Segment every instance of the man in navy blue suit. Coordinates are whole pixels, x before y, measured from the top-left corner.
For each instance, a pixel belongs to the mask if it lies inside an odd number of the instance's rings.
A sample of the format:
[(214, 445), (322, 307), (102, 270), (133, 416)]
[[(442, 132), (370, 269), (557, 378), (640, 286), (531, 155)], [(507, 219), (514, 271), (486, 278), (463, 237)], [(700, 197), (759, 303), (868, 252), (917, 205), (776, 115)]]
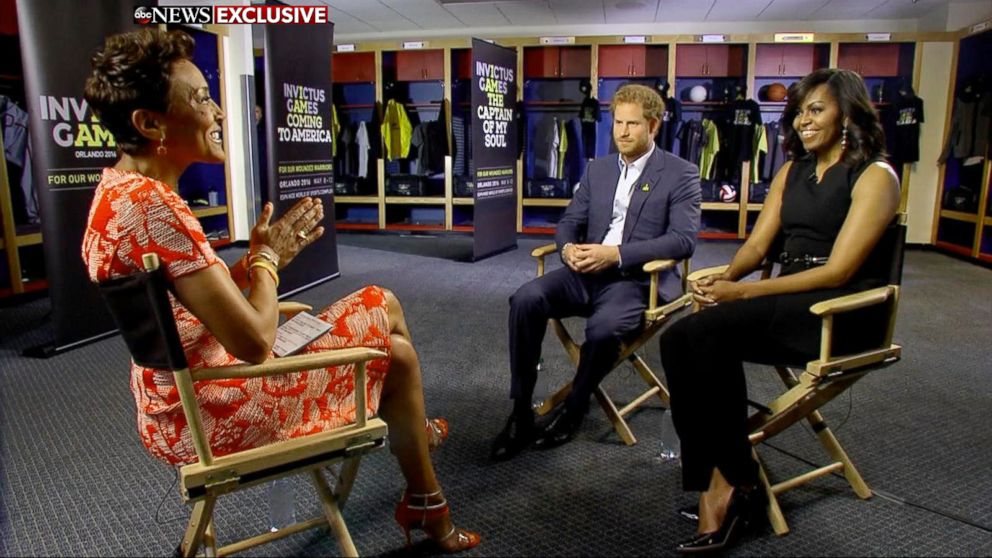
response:
[[(555, 447), (572, 439), (588, 409), (590, 397), (619, 355), (622, 341), (640, 331), (648, 301), (649, 277), (641, 270), (644, 263), (656, 259), (685, 259), (693, 254), (700, 223), (700, 191), (698, 167), (654, 146), (665, 104), (654, 89), (631, 83), (620, 88), (612, 99), (613, 137), (619, 152), (591, 160), (557, 228), (556, 239), (564, 266), (526, 283), (510, 298), (509, 335), (513, 412), (492, 446), (492, 459), (509, 459), (531, 444), (540, 449)], [(541, 348), (549, 318), (587, 316), (585, 337), (571, 393), (541, 429), (536, 428), (531, 406)], [(663, 273), (658, 294), (666, 303), (682, 294), (678, 268)]]

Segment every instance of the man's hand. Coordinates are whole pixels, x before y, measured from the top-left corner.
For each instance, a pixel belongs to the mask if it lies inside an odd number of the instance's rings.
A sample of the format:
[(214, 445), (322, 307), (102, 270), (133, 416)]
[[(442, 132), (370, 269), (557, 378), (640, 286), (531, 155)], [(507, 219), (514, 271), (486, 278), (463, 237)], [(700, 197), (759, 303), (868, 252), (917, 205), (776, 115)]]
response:
[(617, 267), (619, 263), (619, 248), (615, 246), (609, 246), (598, 244), (572, 244), (563, 254), (566, 265), (575, 271), (581, 273), (596, 273), (612, 267)]

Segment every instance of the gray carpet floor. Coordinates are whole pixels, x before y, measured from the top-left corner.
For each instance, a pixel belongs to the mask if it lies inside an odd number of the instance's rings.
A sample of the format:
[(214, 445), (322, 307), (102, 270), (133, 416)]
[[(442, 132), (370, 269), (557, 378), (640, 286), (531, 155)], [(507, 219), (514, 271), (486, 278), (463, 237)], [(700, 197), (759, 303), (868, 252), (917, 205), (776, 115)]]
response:
[[(657, 460), (662, 408), (654, 402), (630, 419), (640, 443), (626, 448), (595, 405), (575, 441), (554, 451), (525, 453), (508, 463), (488, 462), (489, 444), (508, 414), (507, 297), (535, 273), (529, 250), (547, 241), (521, 238), (518, 249), (475, 263), (460, 261), (470, 242), (464, 237), (427, 238), (346, 234), (339, 237), (340, 277), (295, 298), (319, 307), (369, 282), (389, 287), (401, 298), (423, 365), (428, 412), (451, 421), (452, 434), (434, 459), (457, 524), (482, 532), (483, 544), (465, 555), (488, 556), (673, 555), (675, 543), (691, 535), (694, 527), (678, 519), (673, 510), (694, 500), (681, 491), (679, 465)], [(992, 331), (992, 277), (989, 270), (929, 251), (909, 251), (896, 341), (905, 346), (902, 362), (869, 376), (825, 408), (825, 416), (877, 495), (868, 501), (859, 500), (840, 477), (827, 477), (780, 497), (792, 532), (783, 538), (767, 532), (739, 544), (729, 555), (808, 556), (979, 556), (992, 554), (992, 430), (989, 426), (992, 388), (986, 344)], [(168, 555), (179, 541), (189, 512), (173, 485), (174, 471), (149, 456), (135, 435), (134, 404), (128, 389), (127, 350), (118, 336), (43, 361), (21, 357), (21, 350), (50, 340), (48, 299), (0, 309), (0, 556)], [(365, 555), (429, 554), (429, 545), (417, 544), (408, 552), (391, 512), (404, 483), (388, 451), (367, 457), (345, 514), (358, 549)], [(261, 487), (222, 499), (216, 521), (221, 542), (267, 529), (266, 492)], [(759, 450), (774, 478), (798, 472), (804, 460), (822, 464), (826, 459), (808, 428), (795, 427)], [(311, 531), (247, 553), (251, 555), (338, 555), (337, 545), (325, 531)], [(541, 396), (569, 379), (572, 372), (556, 339), (545, 340), (544, 370), (537, 386)], [(768, 399), (779, 390), (774, 372), (755, 366), (747, 371), (752, 399)], [(726, 263), (736, 248), (736, 243), (701, 243), (692, 267)], [(620, 369), (605, 381), (609, 390), (620, 402), (630, 398), (642, 382), (632, 371)], [(294, 482), (298, 515), (317, 515), (316, 497), (302, 478)], [(660, 372), (656, 342), (644, 350), (645, 359)], [(581, 323), (569, 322), (570, 328), (581, 336)]]

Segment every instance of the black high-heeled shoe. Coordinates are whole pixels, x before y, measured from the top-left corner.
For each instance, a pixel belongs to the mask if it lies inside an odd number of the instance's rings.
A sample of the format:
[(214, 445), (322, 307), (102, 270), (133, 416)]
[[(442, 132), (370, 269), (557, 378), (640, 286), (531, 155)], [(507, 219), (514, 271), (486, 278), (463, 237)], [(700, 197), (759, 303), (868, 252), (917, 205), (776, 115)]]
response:
[(728, 548), (741, 539), (746, 533), (755, 531), (763, 525), (763, 518), (765, 518), (766, 494), (760, 487), (750, 488), (734, 487), (726, 515), (719, 529), (714, 532), (699, 534), (677, 545), (676, 550), (685, 554), (714, 552)]

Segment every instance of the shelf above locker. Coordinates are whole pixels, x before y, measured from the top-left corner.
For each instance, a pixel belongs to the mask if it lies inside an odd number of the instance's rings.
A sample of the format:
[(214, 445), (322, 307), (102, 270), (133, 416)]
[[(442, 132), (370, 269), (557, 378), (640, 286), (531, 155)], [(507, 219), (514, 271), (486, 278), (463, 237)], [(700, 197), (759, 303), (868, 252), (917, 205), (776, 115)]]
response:
[(972, 223), (978, 223), (978, 215), (964, 212), (949, 210), (941, 210), (939, 215), (943, 218)]
[(701, 210), (733, 211), (739, 212), (740, 208), (740, 203), (710, 202), (703, 202), (701, 205)]
[[(43, 241), (41, 233), (32, 233), (26, 234), (17, 235), (16, 239), (16, 243), (18, 247), (37, 245), (42, 244)], [(4, 249), (5, 246), (3, 238), (0, 238), (0, 249)]]
[(452, 204), (455, 205), (469, 206), (474, 205), (475, 200), (471, 197), (452, 197)]
[(226, 205), (221, 205), (219, 206), (215, 206), (195, 207), (191, 208), (194, 215), (200, 218), (221, 215), (225, 215), (228, 213), (228, 209)]
[[(17, 235), (16, 239), (16, 243), (18, 247), (37, 245), (42, 244), (43, 241), (41, 232), (36, 233), (24, 234)], [(4, 242), (2, 238), (0, 238), (0, 249), (4, 249)]]
[(747, 206), (747, 210), (750, 211), (759, 211), (763, 208), (763, 204), (759, 203), (748, 203)]
[(523, 206), (532, 207), (567, 207), (571, 200), (569, 199), (534, 198), (523, 198), (522, 202)]
[(336, 195), (334, 198), (335, 203), (378, 203), (378, 196), (363, 196), (341, 195)]
[(443, 205), (445, 202), (445, 198), (440, 196), (434, 197), (412, 197), (390, 196), (386, 196), (384, 201), (388, 204), (407, 205)]

